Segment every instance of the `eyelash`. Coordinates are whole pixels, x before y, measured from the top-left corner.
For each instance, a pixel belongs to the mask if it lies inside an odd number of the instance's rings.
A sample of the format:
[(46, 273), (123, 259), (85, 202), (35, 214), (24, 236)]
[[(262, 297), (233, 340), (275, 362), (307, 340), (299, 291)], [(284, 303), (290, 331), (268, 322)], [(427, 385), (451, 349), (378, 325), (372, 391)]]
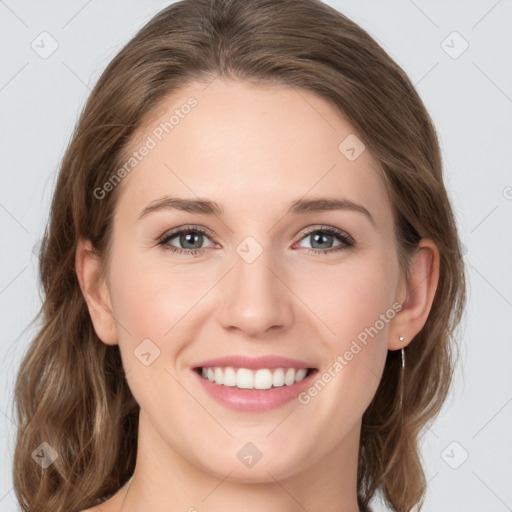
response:
[[(335, 236), (342, 243), (340, 246), (326, 250), (305, 248), (308, 254), (317, 255), (322, 254), (322, 255), (335, 253), (354, 246), (355, 242), (349, 235), (342, 231), (331, 226), (322, 226), (322, 227), (309, 230), (310, 231), (301, 232), (299, 241), (311, 234), (318, 232)], [(158, 239), (158, 245), (163, 246), (166, 250), (170, 250), (175, 253), (182, 254), (187, 254), (195, 257), (199, 256), (205, 252), (206, 248), (198, 249), (184, 249), (168, 245), (170, 240), (183, 233), (200, 233), (212, 239), (211, 233), (197, 226), (186, 226), (170, 233), (164, 235)]]

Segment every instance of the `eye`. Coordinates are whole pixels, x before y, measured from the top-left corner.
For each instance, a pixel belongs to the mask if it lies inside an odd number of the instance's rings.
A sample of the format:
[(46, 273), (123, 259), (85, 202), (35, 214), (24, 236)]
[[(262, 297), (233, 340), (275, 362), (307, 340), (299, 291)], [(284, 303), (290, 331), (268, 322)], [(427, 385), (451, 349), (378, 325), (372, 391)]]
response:
[[(352, 237), (340, 229), (329, 226), (321, 226), (321, 228), (314, 229), (301, 233), (302, 239), (300, 240), (309, 240), (311, 244), (307, 252), (314, 255), (321, 254), (328, 254), (344, 250), (355, 245), (355, 242)], [(333, 246), (334, 240), (338, 240), (339, 244)]]
[[(202, 246), (205, 240), (213, 237), (210, 232), (198, 226), (186, 226), (163, 235), (157, 242), (159, 246), (178, 254), (186, 254), (194, 256), (198, 256), (204, 253), (206, 248)], [(308, 253), (315, 255), (335, 253), (346, 249), (355, 245), (353, 238), (345, 232), (337, 228), (330, 226), (320, 226), (322, 227), (301, 232), (301, 240), (307, 240), (309, 236), (311, 246), (306, 248)], [(177, 247), (170, 243), (174, 241), (182, 247)], [(338, 245), (332, 245), (337, 239)]]
[[(202, 247), (205, 238), (211, 236), (209, 232), (201, 228), (196, 226), (192, 227), (184, 227), (166, 234), (158, 240), (158, 245), (159, 245), (173, 252), (187, 254), (195, 256), (202, 254), (206, 250)], [(175, 239), (177, 239), (177, 242), (183, 247), (176, 247), (169, 243)]]

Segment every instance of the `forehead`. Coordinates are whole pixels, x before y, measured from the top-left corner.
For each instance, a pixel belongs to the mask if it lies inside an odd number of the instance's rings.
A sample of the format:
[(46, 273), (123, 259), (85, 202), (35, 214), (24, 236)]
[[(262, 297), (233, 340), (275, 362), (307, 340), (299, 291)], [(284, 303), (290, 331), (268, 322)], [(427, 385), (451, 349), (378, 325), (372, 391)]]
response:
[(226, 213), (272, 212), (303, 196), (339, 196), (364, 204), (376, 219), (390, 220), (391, 214), (383, 179), (372, 155), (365, 149), (353, 128), (337, 110), (321, 97), (307, 91), (284, 86), (258, 86), (246, 83), (216, 80), (208, 85), (194, 83), (165, 99), (149, 120), (137, 130), (127, 153), (137, 152), (137, 158), (120, 185), (122, 189), (118, 207), (126, 215), (136, 216), (147, 203), (166, 194), (189, 198), (209, 198), (225, 205)]

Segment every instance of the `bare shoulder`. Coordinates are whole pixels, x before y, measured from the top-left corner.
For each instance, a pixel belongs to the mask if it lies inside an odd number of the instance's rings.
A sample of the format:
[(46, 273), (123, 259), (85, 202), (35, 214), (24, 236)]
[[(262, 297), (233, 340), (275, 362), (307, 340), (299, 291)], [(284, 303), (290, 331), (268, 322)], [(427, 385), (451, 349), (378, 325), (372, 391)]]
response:
[(91, 508), (81, 510), (81, 511), (78, 512), (115, 512), (113, 511), (115, 510), (110, 507), (104, 506), (103, 502), (100, 506), (95, 506)]
[(128, 483), (123, 486), (123, 487), (113, 494), (99, 503), (90, 508), (84, 509), (77, 512), (119, 512), (121, 508), (127, 493)]
[(120, 505), (119, 501), (120, 495), (116, 494), (106, 500), (90, 508), (82, 510), (78, 512), (118, 512), (120, 509)]
[(105, 501), (105, 502), (87, 509), (84, 509), (78, 512), (117, 512), (119, 509), (114, 508), (111, 503), (109, 503), (110, 500)]

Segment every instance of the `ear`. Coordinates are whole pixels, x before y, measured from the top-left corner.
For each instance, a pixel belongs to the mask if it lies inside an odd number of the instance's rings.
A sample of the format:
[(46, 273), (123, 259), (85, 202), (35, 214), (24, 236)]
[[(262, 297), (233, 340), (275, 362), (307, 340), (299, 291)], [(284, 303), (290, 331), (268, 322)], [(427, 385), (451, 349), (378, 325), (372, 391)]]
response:
[(77, 245), (75, 256), (75, 268), (80, 287), (88, 307), (89, 312), (95, 331), (98, 336), (105, 344), (112, 345), (117, 344), (118, 340), (114, 317), (112, 311), (110, 296), (108, 288), (101, 275), (100, 266), (101, 261), (89, 240), (80, 239)]
[[(421, 239), (417, 252), (411, 258), (408, 275), (404, 279), (400, 288), (400, 292), (402, 308), (395, 317), (389, 331), (388, 350), (397, 350), (406, 346), (420, 332), (427, 320), (434, 298), (439, 278), (439, 252), (435, 243), (429, 239)], [(400, 336), (404, 337), (404, 341), (400, 341)]]

